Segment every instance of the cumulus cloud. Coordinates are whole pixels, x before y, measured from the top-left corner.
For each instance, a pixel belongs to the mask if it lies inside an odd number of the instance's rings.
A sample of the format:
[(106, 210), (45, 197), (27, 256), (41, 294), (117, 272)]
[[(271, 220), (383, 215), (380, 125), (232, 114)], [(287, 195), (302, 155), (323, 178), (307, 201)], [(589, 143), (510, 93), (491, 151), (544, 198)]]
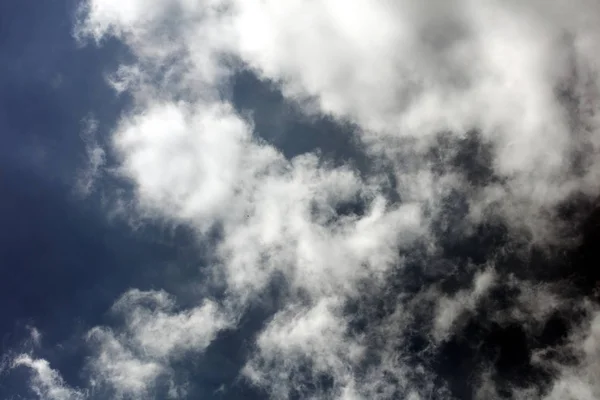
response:
[(179, 216), (185, 219), (196, 218), (200, 221), (208, 221), (226, 211), (228, 204), (233, 196), (236, 182), (241, 172), (240, 158), (245, 148), (244, 142), (249, 134), (246, 124), (232, 113), (228, 105), (212, 104), (207, 109), (172, 103), (159, 103), (129, 121), (124, 121), (114, 138), (115, 146), (123, 157), (122, 172), (135, 183), (141, 205), (151, 211), (163, 212), (168, 208), (170, 216)]
[[(571, 6), (558, 1), (378, 1), (173, 0), (133, 1), (91, 0), (83, 4), (76, 36), (97, 41), (112, 35), (130, 48), (134, 60), (115, 71), (109, 82), (116, 90), (129, 92), (134, 103), (111, 135), (110, 150), (117, 160), (110, 170), (133, 186), (132, 211), (145, 218), (190, 226), (199, 240), (212, 239), (210, 274), (221, 295), (182, 309), (166, 292), (130, 290), (114, 303), (113, 313), (124, 320), (120, 325), (95, 327), (88, 333), (90, 386), (107, 386), (116, 397), (152, 398), (165, 380), (172, 396), (186, 397), (173, 378), (176, 361), (184, 355), (205, 352), (225, 329), (235, 330), (245, 313), (276, 285), (277, 302), (255, 335), (240, 374), (273, 398), (490, 398), (499, 397), (596, 398), (600, 385), (596, 380), (598, 319), (587, 304), (590, 293), (575, 293), (562, 253), (574, 251), (581, 216), (567, 212), (574, 197), (592, 200), (598, 195), (597, 57), (599, 4), (585, 0)], [(353, 126), (373, 165), (360, 171), (349, 163), (333, 164), (314, 152), (287, 158), (256, 129), (251, 118), (237, 110), (229, 90), (238, 72), (250, 71), (313, 118), (327, 117)], [(84, 395), (67, 387), (45, 362), (25, 358), (19, 362), (37, 371), (31, 386), (41, 394), (55, 387), (55, 398)], [(105, 163), (104, 151), (88, 150), (94, 178)]]
[[(581, 111), (597, 98), (595, 85), (587, 77), (594, 62), (592, 49), (598, 34), (592, 23), (598, 7), (590, 2), (568, 9), (557, 2), (544, 3), (534, 2), (519, 3), (457, 1), (449, 2), (354, 2), (351, 7), (335, 1), (314, 2), (307, 6), (303, 2), (248, 1), (234, 4), (233, 25), (238, 33), (240, 52), (243, 58), (265, 78), (282, 82), (284, 93), (293, 98), (305, 96), (314, 98), (320, 111), (358, 123), (365, 131), (364, 138), (371, 147), (391, 153), (392, 162), (401, 164), (397, 153), (410, 145), (403, 138), (416, 136), (423, 145), (432, 134), (449, 131), (459, 136), (470, 130), (478, 130), (485, 141), (494, 145), (494, 171), (504, 179), (502, 187), (488, 187), (481, 201), (497, 203), (515, 224), (525, 222), (540, 235), (548, 233), (549, 225), (536, 226), (538, 214), (561, 201), (572, 192), (593, 190), (596, 167), (589, 166), (579, 178), (571, 174), (573, 150), (586, 142), (586, 158), (598, 152), (594, 117)], [(577, 119), (592, 130), (573, 127), (573, 112)], [(404, 168), (398, 168), (398, 174), (405, 174)]]
[[(225, 0), (196, 2), (156, 0), (150, 8), (135, 0), (124, 7), (115, 2), (93, 1), (87, 3), (87, 14), (78, 32), (98, 38), (111, 34), (123, 39), (139, 57), (140, 65), (132, 69), (137, 79), (126, 78), (145, 102), (149, 95), (201, 97), (212, 104), (220, 88), (235, 71), (236, 58), (265, 79), (278, 83), (288, 98), (306, 105), (309, 112), (323, 113), (358, 124), (370, 149), (386, 152), (393, 163), (398, 164), (401, 150), (425, 151), (430, 138), (441, 131), (459, 136), (476, 129), (494, 148), (492, 163), (504, 184), (488, 187), (476, 200), (484, 207), (500, 210), (516, 224), (523, 223), (542, 237), (551, 227), (536, 220), (573, 193), (594, 191), (595, 175), (594, 160), (598, 145), (595, 135), (594, 100), (597, 96), (593, 70), (597, 33), (594, 17), (597, 6), (588, 0), (577, 7), (566, 7), (559, 2), (476, 2), (463, 0), (450, 2), (354, 2), (350, 7), (335, 0), (315, 2), (235, 1)], [(575, 175), (572, 167), (582, 157), (587, 167)], [(405, 138), (418, 138), (418, 145), (410, 145)], [(407, 173), (398, 166), (397, 175)]]

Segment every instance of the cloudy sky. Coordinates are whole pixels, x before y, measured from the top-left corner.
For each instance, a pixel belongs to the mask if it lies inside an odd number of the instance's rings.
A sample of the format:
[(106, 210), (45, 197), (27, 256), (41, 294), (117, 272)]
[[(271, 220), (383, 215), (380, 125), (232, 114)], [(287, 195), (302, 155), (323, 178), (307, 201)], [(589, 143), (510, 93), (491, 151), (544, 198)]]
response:
[(0, 399), (86, 400), (219, 399), (593, 400), (600, 398), (600, 215), (600, 2), (593, 0), (437, 0), (0, 0)]

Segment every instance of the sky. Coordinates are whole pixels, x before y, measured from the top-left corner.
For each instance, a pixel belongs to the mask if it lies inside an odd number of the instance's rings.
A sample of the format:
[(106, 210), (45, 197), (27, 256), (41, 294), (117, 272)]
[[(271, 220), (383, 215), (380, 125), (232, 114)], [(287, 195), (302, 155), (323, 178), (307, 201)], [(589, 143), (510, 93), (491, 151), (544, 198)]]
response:
[(590, 400), (600, 398), (600, 229), (597, 205), (600, 192), (600, 5), (597, 1), (517, 0), (313, 0), (0, 0), (0, 399), (86, 400), (223, 399)]

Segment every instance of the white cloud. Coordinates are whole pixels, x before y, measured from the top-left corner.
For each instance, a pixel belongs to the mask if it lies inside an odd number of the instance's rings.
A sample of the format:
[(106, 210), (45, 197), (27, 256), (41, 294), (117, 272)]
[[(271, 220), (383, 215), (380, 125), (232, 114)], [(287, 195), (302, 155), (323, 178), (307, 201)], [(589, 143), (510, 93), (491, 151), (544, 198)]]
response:
[(130, 397), (137, 398), (145, 398), (154, 386), (157, 378), (162, 375), (168, 373), (165, 366), (160, 363), (142, 355), (138, 356), (118, 337), (110, 330), (98, 327), (89, 332), (89, 338), (92, 343), (92, 347), (97, 349), (97, 353), (91, 361), (90, 366), (93, 376), (91, 383), (92, 387), (100, 385), (114, 390), (116, 398)]
[[(170, 376), (170, 361), (189, 351), (204, 351), (221, 329), (234, 328), (236, 319), (276, 276), (283, 277), (287, 298), (257, 337), (256, 352), (246, 365), (246, 374), (278, 399), (309, 386), (301, 366), (306, 363), (335, 382), (315, 395), (344, 398), (390, 398), (401, 392), (410, 399), (434, 390), (430, 385), (411, 380), (431, 378), (426, 366), (410, 369), (401, 348), (408, 342), (406, 327), (415, 320), (425, 294), (407, 302), (398, 292), (390, 314), (376, 320), (374, 307), (363, 310), (372, 324), (352, 335), (343, 305), (362, 296), (384, 295), (362, 291), (364, 287), (379, 288), (405, 267), (405, 254), (419, 243), (428, 255), (443, 251), (431, 228), (438, 222), (461, 225), (456, 235), (467, 235), (469, 225), (497, 216), (511, 234), (525, 230), (530, 243), (551, 240), (558, 229), (554, 208), (578, 191), (597, 196), (598, 154), (596, 61), (598, 4), (588, 0), (569, 7), (558, 1), (369, 1), (324, 0), (311, 2), (264, 0), (165, 0), (118, 2), (111, 0), (89, 0), (77, 33), (98, 39), (113, 34), (130, 48), (137, 61), (118, 70), (111, 81), (117, 91), (129, 91), (135, 104), (112, 135), (112, 149), (119, 157), (117, 173), (134, 184), (136, 211), (147, 217), (187, 224), (201, 235), (217, 225), (221, 230), (212, 273), (226, 285), (226, 298), (222, 304), (206, 300), (193, 309), (180, 311), (164, 292), (129, 291), (114, 306), (125, 319), (123, 328), (95, 328), (90, 334), (98, 353), (90, 362), (96, 378), (113, 387), (119, 395), (152, 396), (148, 391), (159, 376)], [(345, 166), (332, 167), (311, 153), (287, 160), (276, 148), (257, 139), (251, 122), (237, 114), (222, 90), (239, 68), (248, 68), (282, 90), (288, 100), (300, 102), (305, 111), (354, 123), (371, 157), (394, 170), (400, 202), (388, 201), (381, 179)], [(437, 171), (429, 157), (437, 133), (446, 132), (454, 140), (475, 129), (491, 151), (489, 166), (497, 178), (479, 187), (453, 168), (447, 148)], [(474, 309), (496, 280), (494, 273), (482, 271), (471, 289), (437, 299), (434, 335), (440, 340), (459, 331), (457, 317)], [(501, 315), (526, 324), (529, 317), (541, 325), (551, 311), (523, 294), (519, 300), (528, 304)], [(584, 389), (593, 394), (598, 384), (587, 379), (588, 387), (571, 381), (568, 374), (555, 383), (555, 393)], [(447, 207), (453, 191), (465, 196), (468, 212), (458, 217)], [(558, 91), (565, 86), (575, 94), (568, 107)], [(359, 202), (366, 210), (341, 212), (351, 202)], [(368, 347), (381, 359), (379, 365), (369, 364)], [(539, 285), (536, 290), (557, 302), (551, 290)], [(577, 160), (585, 166), (579, 174), (573, 169)]]
[(101, 178), (106, 161), (106, 152), (99, 144), (96, 139), (96, 135), (98, 127), (98, 121), (90, 117), (83, 122), (85, 126), (81, 136), (82, 140), (84, 144), (86, 153), (87, 165), (80, 171), (76, 187), (77, 193), (85, 196), (89, 195), (93, 190), (97, 180)]
[[(92, 31), (97, 37), (110, 33), (117, 34), (140, 56), (144, 66), (166, 64), (168, 69), (182, 70), (169, 82), (209, 99), (232, 71), (223, 60), (224, 54), (239, 57), (266, 78), (282, 83), (285, 93), (294, 100), (314, 95), (319, 111), (358, 123), (368, 144), (394, 155), (398, 137), (414, 136), (426, 141), (434, 132), (449, 131), (459, 135), (470, 129), (478, 129), (495, 147), (494, 170), (506, 179), (507, 187), (487, 195), (503, 204), (500, 209), (511, 218), (512, 224), (524, 224), (539, 231), (549, 226), (536, 227), (535, 218), (576, 190), (589, 190), (598, 168), (592, 168), (582, 177), (574, 178), (570, 171), (569, 159), (580, 142), (586, 143), (585, 152), (595, 154), (599, 145), (590, 131), (573, 132), (570, 119), (556, 91), (571, 79), (574, 67), (582, 81), (573, 83), (578, 95), (593, 101), (596, 97), (594, 86), (583, 83), (593, 67), (593, 39), (598, 36), (592, 15), (597, 8), (591, 1), (567, 8), (555, 1), (544, 4), (533, 0), (525, 4), (458, 0), (449, 3), (436, 1), (416, 2), (353, 2), (352, 6), (336, 0), (325, 0), (308, 5), (295, 1), (213, 1), (197, 2), (157, 0), (152, 12), (141, 12), (141, 3), (133, 2), (125, 8), (113, 1), (91, 0), (83, 31)], [(595, 131), (594, 117), (578, 115)], [(174, 88), (162, 82), (157, 90), (160, 95)], [(571, 34), (572, 42), (564, 40), (565, 34)]]
[[(351, 338), (346, 337), (346, 325), (343, 317), (339, 316), (339, 305), (337, 299), (324, 299), (311, 307), (291, 307), (277, 314), (257, 339), (258, 356), (250, 361), (245, 367), (244, 373), (256, 384), (273, 390), (272, 395), (278, 398), (288, 398), (292, 389), (304, 396), (326, 396), (329, 390), (335, 392), (339, 390), (348, 397), (353, 385), (352, 366), (362, 358), (364, 349)], [(331, 374), (334, 378), (334, 388), (322, 388), (323, 392), (311, 393), (303, 386), (311, 383), (302, 381), (303, 376), (301, 371), (304, 367), (314, 379), (318, 379), (319, 374)]]
[(142, 114), (123, 121), (114, 138), (115, 147), (124, 160), (120, 171), (135, 184), (141, 206), (155, 212), (164, 213), (167, 209), (170, 216), (186, 219), (209, 220), (225, 212), (234, 194), (235, 185), (240, 173), (240, 160), (249, 134), (248, 128), (243, 121), (232, 113), (230, 106), (217, 104), (210, 105), (205, 108), (201, 105), (191, 106), (185, 104), (163, 103), (152, 105)]
[(437, 302), (437, 311), (434, 323), (434, 330), (433, 334), (436, 340), (444, 340), (454, 327), (453, 326), (462, 315), (469, 312), (473, 312), (480, 298), (485, 295), (494, 283), (494, 272), (491, 270), (487, 270), (476, 275), (472, 287), (467, 290), (462, 290), (450, 297), (442, 295)]
[(207, 301), (193, 309), (176, 312), (174, 311), (175, 301), (164, 292), (141, 292), (137, 290), (132, 290), (123, 295), (112, 308), (117, 312), (123, 314), (130, 344), (147, 356), (154, 359), (160, 359), (190, 350), (202, 351), (209, 345), (219, 331), (228, 327), (231, 323), (214, 302)]
[(15, 358), (12, 365), (13, 368), (20, 367), (26, 367), (30, 369), (32, 374), (30, 380), (30, 388), (40, 400), (80, 400), (85, 398), (85, 392), (70, 387), (65, 383), (59, 372), (51, 368), (47, 360), (41, 359), (36, 359), (26, 354), (22, 354)]
[[(595, 118), (578, 114), (593, 131), (572, 131), (571, 122), (556, 91), (569, 80), (573, 83), (573, 67), (583, 81), (595, 62), (591, 48), (599, 33), (592, 23), (599, 7), (590, 1), (568, 8), (558, 2), (498, 2), (452, 1), (353, 2), (351, 6), (335, 0), (325, 0), (307, 5), (302, 2), (252, 1), (234, 2), (233, 25), (238, 35), (240, 56), (266, 77), (281, 82), (289, 97), (315, 96), (320, 111), (358, 123), (365, 130), (364, 139), (373, 148), (391, 152), (393, 162), (398, 162), (395, 144), (400, 137), (413, 136), (426, 141), (431, 134), (448, 130), (459, 136), (470, 129), (477, 129), (495, 146), (494, 170), (508, 182), (501, 192), (501, 207), (515, 225), (524, 224), (540, 235), (551, 227), (535, 225), (540, 213), (555, 205), (575, 190), (587, 190), (598, 169), (594, 164), (580, 180), (570, 173), (569, 159), (579, 140), (588, 143), (585, 153), (598, 153)], [(592, 101), (597, 98), (597, 87), (575, 82), (577, 95)], [(573, 43), (563, 40), (565, 34), (573, 36)]]
[[(241, 223), (237, 220), (226, 225), (225, 237), (220, 249), (230, 286), (238, 290), (245, 290), (258, 284), (258, 289), (267, 282), (272, 272), (282, 272), (294, 287), (309, 291), (318, 296), (329, 293), (341, 293), (352, 287), (360, 279), (379, 276), (398, 261), (398, 249), (424, 232), (421, 226), (420, 211), (417, 205), (388, 206), (380, 196), (370, 200), (370, 190), (350, 170), (331, 170), (319, 167), (313, 156), (294, 160), (289, 173), (265, 177), (263, 181), (256, 183), (247, 219)], [(356, 196), (361, 197), (371, 205), (364, 216), (349, 215), (345, 218), (337, 218), (333, 207)]]
[(125, 326), (121, 331), (104, 327), (97, 327), (88, 332), (88, 340), (96, 354), (90, 361), (92, 385), (106, 386), (115, 391), (115, 396), (122, 397), (147, 398), (155, 387), (159, 378), (164, 377), (170, 380), (172, 371), (169, 364), (191, 351), (198, 354), (208, 347), (219, 331), (228, 327), (232, 324), (213, 302), (207, 301), (192, 309), (177, 311), (174, 299), (165, 292), (144, 292), (134, 289), (124, 294), (113, 306), (113, 311), (124, 319)]
[(42, 343), (43, 334), (36, 327), (32, 326), (28, 326), (28, 328), (32, 345), (36, 347), (40, 347)]

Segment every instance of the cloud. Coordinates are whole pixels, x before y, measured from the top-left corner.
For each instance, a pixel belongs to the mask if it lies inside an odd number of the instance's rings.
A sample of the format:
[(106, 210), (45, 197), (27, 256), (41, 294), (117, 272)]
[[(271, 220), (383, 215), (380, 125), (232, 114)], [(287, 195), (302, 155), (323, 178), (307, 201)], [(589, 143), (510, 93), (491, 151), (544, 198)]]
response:
[(90, 363), (93, 378), (91, 382), (92, 387), (99, 385), (107, 387), (114, 392), (114, 397), (119, 398), (129, 397), (138, 398), (144, 398), (154, 388), (155, 382), (159, 376), (169, 373), (165, 366), (159, 362), (143, 356), (138, 356), (111, 331), (99, 327), (92, 330), (89, 334), (89, 338), (92, 342), (92, 346), (98, 351)]
[(434, 336), (438, 340), (442, 340), (452, 329), (457, 320), (462, 314), (473, 310), (477, 305), (479, 298), (485, 294), (493, 284), (494, 279), (494, 275), (492, 271), (488, 270), (481, 273), (476, 276), (471, 290), (461, 290), (452, 297), (442, 296), (438, 302), (438, 309), (434, 325)]
[(229, 327), (231, 323), (215, 304), (209, 301), (188, 310), (175, 311), (175, 300), (165, 292), (143, 292), (136, 289), (126, 292), (114, 305), (112, 311), (124, 319), (125, 328), (117, 330), (106, 327), (97, 327), (88, 332), (88, 340), (96, 354), (92, 359), (89, 366), (92, 372), (91, 379), (94, 385), (104, 385), (113, 390), (117, 398), (132, 396), (136, 398), (145, 398), (156, 386), (161, 377), (171, 379), (171, 362), (181, 358), (189, 352), (198, 354), (207, 348), (220, 331)]
[(59, 372), (51, 368), (46, 360), (42, 359), (35, 359), (28, 355), (22, 354), (14, 359), (12, 366), (13, 368), (22, 367), (28, 367), (31, 371), (30, 388), (36, 395), (39, 399), (56, 400), (79, 400), (85, 398), (85, 393), (70, 387), (65, 383)]
[(135, 184), (141, 206), (152, 212), (163, 212), (170, 209), (169, 214), (184, 219), (196, 219), (209, 223), (210, 219), (225, 211), (234, 194), (235, 184), (241, 173), (240, 160), (249, 132), (243, 120), (232, 113), (228, 105), (215, 104), (203, 109), (175, 103), (159, 103), (152, 106), (141, 115), (123, 121), (114, 138), (115, 147), (123, 159), (121, 172)]
[(174, 312), (175, 301), (164, 292), (141, 292), (137, 290), (131, 290), (123, 295), (113, 306), (114, 311), (123, 314), (129, 338), (134, 346), (150, 357), (160, 359), (180, 351), (193, 350), (203, 350), (208, 346), (218, 332), (228, 327), (231, 323), (215, 303), (207, 300), (202, 304), (190, 310)]
[[(599, 145), (593, 133), (597, 125), (590, 108), (598, 95), (593, 76), (595, 38), (599, 36), (593, 20), (597, 6), (588, 0), (577, 7), (566, 8), (559, 2), (478, 2), (459, 0), (448, 3), (431, 0), (418, 5), (414, 2), (359, 1), (350, 6), (331, 0), (310, 3), (293, 2), (220, 0), (197, 2), (156, 0), (151, 12), (142, 12), (142, 4), (134, 1), (125, 8), (115, 1), (89, 1), (86, 16), (79, 30), (98, 39), (111, 33), (124, 41), (140, 59), (136, 75), (146, 83), (131, 88), (143, 102), (154, 96), (190, 96), (212, 104), (228, 77), (235, 73), (235, 58), (264, 78), (278, 84), (289, 99), (308, 105), (307, 111), (326, 114), (358, 124), (364, 141), (372, 151), (387, 153), (392, 163), (398, 164), (399, 151), (425, 152), (433, 136), (441, 131), (460, 136), (471, 129), (479, 131), (483, 140), (492, 144), (494, 170), (505, 183), (488, 188), (473, 201), (503, 214), (515, 225), (521, 224), (541, 238), (551, 235), (552, 226), (538, 222), (542, 215), (574, 193), (593, 191), (597, 169), (593, 161)], [(580, 157), (587, 166), (579, 176), (571, 170)], [(405, 138), (418, 138), (417, 145), (409, 144)], [(407, 172), (398, 165), (399, 175)]]
[(98, 121), (92, 118), (90, 118), (84, 122), (85, 127), (81, 135), (82, 140), (85, 146), (87, 165), (80, 171), (76, 186), (77, 192), (84, 196), (90, 195), (93, 190), (97, 180), (102, 177), (103, 169), (106, 163), (106, 152), (98, 143), (95, 136), (98, 128)]
[[(166, 385), (174, 396), (185, 397), (185, 387), (174, 381), (176, 363), (186, 354), (200, 354), (218, 341), (219, 332), (238, 329), (241, 319), (273, 289), (277, 293), (268, 317), (249, 338), (252, 346), (240, 374), (274, 398), (474, 398), (478, 396), (597, 397), (597, 316), (582, 326), (575, 311), (588, 310), (586, 294), (575, 294), (559, 273), (565, 262), (559, 255), (573, 250), (578, 222), (565, 211), (575, 196), (593, 199), (598, 195), (597, 50), (599, 5), (589, 0), (568, 7), (557, 1), (368, 1), (181, 0), (128, 1), (90, 0), (82, 7), (78, 39), (116, 37), (129, 47), (134, 61), (117, 69), (109, 84), (132, 95), (133, 104), (111, 135), (109, 151), (117, 157), (110, 171), (133, 186), (130, 211), (150, 220), (190, 226), (200, 241), (211, 239), (211, 281), (198, 283), (219, 293), (182, 308), (167, 292), (130, 290), (115, 302), (113, 312), (123, 323), (96, 327), (88, 333), (90, 387), (107, 387), (116, 398), (160, 398), (158, 386)], [(354, 126), (374, 168), (358, 170), (349, 163), (333, 164), (316, 152), (286, 158), (279, 149), (261, 139), (250, 117), (240, 115), (228, 93), (234, 76), (241, 70), (252, 72), (313, 118), (328, 117)], [(47, 363), (24, 359), (37, 373), (32, 388), (57, 387), (69, 396), (79, 395), (51, 373)], [(105, 164), (105, 153), (88, 149), (93, 178)], [(569, 365), (556, 355), (540, 363), (535, 358), (554, 349), (561, 355), (577, 354), (576, 363)], [(558, 334), (548, 327), (556, 320)]]
[[(587, 77), (595, 62), (591, 50), (598, 33), (592, 24), (597, 6), (590, 2), (568, 9), (558, 2), (527, 2), (523, 5), (515, 3), (456, 1), (449, 3), (436, 1), (416, 2), (356, 2), (350, 7), (333, 0), (310, 3), (259, 1), (233, 2), (233, 25), (238, 33), (240, 56), (264, 77), (282, 83), (284, 92), (291, 98), (312, 97), (318, 110), (356, 123), (364, 129), (364, 138), (371, 148), (389, 152), (393, 163), (399, 163), (398, 151), (411, 145), (401, 138), (416, 137), (424, 144), (436, 133), (449, 131), (459, 136), (470, 130), (478, 130), (485, 141), (494, 145), (494, 171), (504, 179), (504, 186), (488, 189), (484, 199), (498, 203), (514, 225), (524, 222), (539, 235), (549, 234), (550, 226), (536, 227), (537, 216), (577, 191), (589, 191), (598, 167), (589, 164), (582, 177), (571, 173), (570, 158), (576, 153), (587, 158), (597, 153), (596, 121), (579, 108), (588, 107), (597, 97), (597, 88)], [(571, 92), (577, 100), (565, 108), (566, 92)], [(592, 130), (573, 127), (573, 116)], [(579, 143), (588, 143), (582, 152)], [(406, 172), (399, 166), (398, 175)]]
[(548, 400), (563, 399), (592, 399), (597, 397), (600, 393), (598, 383), (598, 372), (600, 372), (600, 365), (598, 364), (599, 344), (599, 318), (597, 310), (590, 310), (589, 318), (579, 329), (572, 334), (568, 347), (573, 351), (578, 359), (577, 363), (573, 366), (563, 365), (558, 366), (557, 378), (552, 384), (550, 391), (544, 398)]
[[(246, 365), (244, 373), (257, 385), (269, 388), (273, 397), (286, 398), (292, 394), (303, 396), (325, 397), (333, 392), (344, 393), (348, 396), (353, 390), (352, 366), (362, 358), (363, 348), (346, 335), (345, 321), (340, 316), (336, 299), (325, 299), (309, 308), (292, 307), (277, 314), (267, 328), (262, 332), (257, 340), (258, 356)], [(334, 376), (333, 388), (328, 388), (326, 384), (321, 387), (313, 387), (313, 382), (328, 376)]]

